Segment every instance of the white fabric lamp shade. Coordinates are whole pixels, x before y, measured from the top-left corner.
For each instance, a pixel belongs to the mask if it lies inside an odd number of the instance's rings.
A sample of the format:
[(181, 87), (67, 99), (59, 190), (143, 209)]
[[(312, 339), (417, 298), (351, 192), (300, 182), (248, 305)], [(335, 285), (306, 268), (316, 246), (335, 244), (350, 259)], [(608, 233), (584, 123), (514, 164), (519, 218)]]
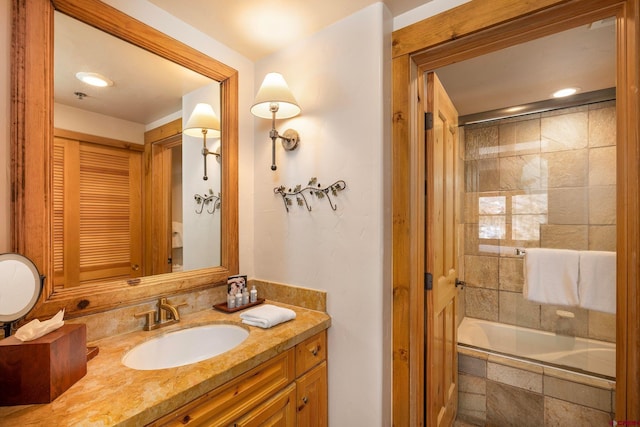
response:
[(268, 119), (272, 119), (272, 112), (269, 105), (276, 102), (279, 106), (276, 116), (281, 119), (294, 117), (299, 114), (301, 110), (299, 106), (282, 75), (278, 73), (269, 73), (266, 76), (257, 94), (253, 105), (250, 110), (252, 114), (258, 117)]
[(211, 105), (204, 103), (198, 103), (191, 114), (182, 132), (188, 136), (201, 137), (203, 128), (207, 130), (207, 136), (214, 137), (220, 137), (220, 121), (218, 117), (215, 113)]

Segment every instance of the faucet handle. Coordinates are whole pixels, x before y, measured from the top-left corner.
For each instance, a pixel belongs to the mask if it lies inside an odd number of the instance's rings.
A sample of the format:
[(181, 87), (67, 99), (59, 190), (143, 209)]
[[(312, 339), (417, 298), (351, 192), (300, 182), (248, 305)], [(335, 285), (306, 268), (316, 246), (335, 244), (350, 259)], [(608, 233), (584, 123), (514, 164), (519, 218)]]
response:
[(152, 327), (155, 323), (155, 317), (156, 311), (154, 310), (150, 310), (143, 312), (134, 314), (134, 317), (145, 317), (146, 315), (146, 323), (144, 326), (144, 330), (148, 331), (152, 329)]

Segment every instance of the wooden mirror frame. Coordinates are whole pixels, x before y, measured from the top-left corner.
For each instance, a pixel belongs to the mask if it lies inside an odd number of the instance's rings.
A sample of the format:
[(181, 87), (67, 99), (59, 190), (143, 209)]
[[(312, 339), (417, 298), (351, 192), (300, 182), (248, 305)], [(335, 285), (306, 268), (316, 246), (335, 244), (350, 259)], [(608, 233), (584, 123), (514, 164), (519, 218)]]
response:
[(182, 293), (225, 283), (228, 276), (238, 272), (238, 71), (168, 36), (97, 0), (14, 0), (12, 12), (13, 36), (12, 40), (11, 145), (12, 189), (11, 199), (12, 217), (11, 245), (14, 251), (30, 258), (47, 278), (53, 278), (52, 231), (52, 196), (51, 159), (53, 135), (53, 37), (54, 9), (219, 82), (221, 86), (222, 150), (222, 193), (225, 197), (221, 209), (221, 266), (185, 272), (163, 274), (131, 280), (119, 280), (67, 289), (55, 289), (51, 279), (46, 280), (40, 301), (28, 317), (47, 317), (64, 308), (68, 318), (109, 310), (166, 295)]

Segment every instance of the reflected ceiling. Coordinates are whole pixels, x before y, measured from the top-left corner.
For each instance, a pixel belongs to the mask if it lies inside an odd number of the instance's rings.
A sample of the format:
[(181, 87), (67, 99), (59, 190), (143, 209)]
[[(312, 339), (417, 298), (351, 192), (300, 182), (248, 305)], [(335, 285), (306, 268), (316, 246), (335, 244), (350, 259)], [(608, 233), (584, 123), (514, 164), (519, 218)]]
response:
[[(56, 11), (55, 17), (54, 76), (55, 102), (125, 120), (145, 125), (182, 110), (182, 96), (198, 88), (210, 84), (211, 80), (201, 75), (114, 37)], [(76, 72), (98, 72), (114, 82), (114, 86), (103, 88), (96, 88), (81, 82), (75, 77)], [(87, 93), (85, 98), (79, 99), (75, 92)], [(141, 70), (155, 70), (152, 74), (142, 73)]]

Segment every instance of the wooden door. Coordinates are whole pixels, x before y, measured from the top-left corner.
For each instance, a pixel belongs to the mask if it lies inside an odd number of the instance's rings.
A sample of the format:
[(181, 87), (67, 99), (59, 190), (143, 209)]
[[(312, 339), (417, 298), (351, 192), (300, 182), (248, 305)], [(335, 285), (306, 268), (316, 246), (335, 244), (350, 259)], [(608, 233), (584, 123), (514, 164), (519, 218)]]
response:
[(53, 205), (54, 257), (54, 285), (69, 288), (87, 282), (120, 278), (139, 277), (141, 273), (142, 255), (142, 182), (141, 178), (142, 162), (141, 152), (63, 137), (55, 137), (54, 143), (53, 183), (54, 193)]
[(458, 206), (457, 199), (458, 153), (457, 112), (435, 73), (427, 73), (427, 80), (426, 187), (426, 250), (425, 269), (427, 276), (425, 327), (426, 342), (425, 353), (425, 395), (426, 401), (425, 414), (427, 426), (450, 426), (455, 418), (458, 398), (457, 369), (457, 271), (457, 234)]

